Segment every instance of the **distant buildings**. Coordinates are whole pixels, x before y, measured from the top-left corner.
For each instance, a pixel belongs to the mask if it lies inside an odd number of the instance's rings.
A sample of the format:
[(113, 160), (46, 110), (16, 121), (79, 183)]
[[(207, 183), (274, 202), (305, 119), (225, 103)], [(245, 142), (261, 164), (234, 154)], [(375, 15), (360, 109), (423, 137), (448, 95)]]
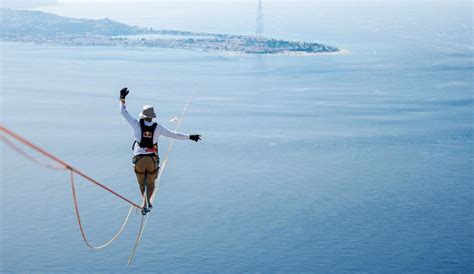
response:
[(281, 40), (256, 36), (250, 36), (219, 34), (199, 33), (171, 30), (155, 30), (148, 28), (141, 28), (130, 26), (107, 19), (98, 20), (74, 19), (37, 11), (21, 11), (5, 9), (0, 9), (2, 17), (1, 32), (0, 37), (1, 41), (43, 43), (80, 46), (113, 46), (172, 48), (211, 51), (220, 51), (237, 53), (260, 54), (279, 54), (283, 53), (310, 54), (325, 52), (338, 52), (338, 48), (315, 43)]

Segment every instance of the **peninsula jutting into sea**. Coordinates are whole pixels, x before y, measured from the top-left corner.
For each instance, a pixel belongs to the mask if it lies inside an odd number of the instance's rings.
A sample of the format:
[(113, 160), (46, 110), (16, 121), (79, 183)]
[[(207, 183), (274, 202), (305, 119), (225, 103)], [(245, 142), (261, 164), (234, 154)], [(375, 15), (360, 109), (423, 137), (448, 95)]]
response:
[(1, 41), (46, 44), (54, 44), (78, 46), (112, 46), (168, 48), (213, 51), (247, 54), (278, 54), (309, 55), (341, 52), (338, 48), (313, 42), (289, 41), (258, 36), (217, 34), (171, 30), (157, 30), (150, 28), (143, 28), (131, 26), (108, 19), (102, 19), (98, 20), (69, 18), (39, 11), (22, 10), (0, 9), (2, 21), (0, 39)]

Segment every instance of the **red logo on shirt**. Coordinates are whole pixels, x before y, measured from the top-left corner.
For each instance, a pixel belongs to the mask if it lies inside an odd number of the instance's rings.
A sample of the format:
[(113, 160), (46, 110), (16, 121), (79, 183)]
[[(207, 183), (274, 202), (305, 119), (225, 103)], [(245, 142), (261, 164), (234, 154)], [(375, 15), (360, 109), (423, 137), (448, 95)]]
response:
[(143, 132), (143, 137), (146, 138), (152, 138), (152, 132), (148, 131), (144, 131), (146, 132)]

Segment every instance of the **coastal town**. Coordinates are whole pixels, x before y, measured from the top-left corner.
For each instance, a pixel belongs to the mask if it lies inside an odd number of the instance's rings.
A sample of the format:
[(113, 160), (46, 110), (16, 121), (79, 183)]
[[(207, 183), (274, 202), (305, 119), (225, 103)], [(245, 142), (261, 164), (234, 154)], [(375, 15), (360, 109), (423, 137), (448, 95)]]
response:
[(71, 46), (112, 46), (165, 48), (223, 52), (249, 54), (291, 54), (308, 55), (324, 53), (332, 53), (340, 51), (338, 48), (313, 42), (288, 41), (260, 36), (217, 34), (203, 33), (173, 30), (156, 30), (149, 28), (141, 28), (127, 25), (107, 19), (95, 20), (70, 18), (37, 11), (29, 11), (1, 9), (3, 23), (2, 21), (0, 41), (13, 42), (47, 44), (55, 44)]

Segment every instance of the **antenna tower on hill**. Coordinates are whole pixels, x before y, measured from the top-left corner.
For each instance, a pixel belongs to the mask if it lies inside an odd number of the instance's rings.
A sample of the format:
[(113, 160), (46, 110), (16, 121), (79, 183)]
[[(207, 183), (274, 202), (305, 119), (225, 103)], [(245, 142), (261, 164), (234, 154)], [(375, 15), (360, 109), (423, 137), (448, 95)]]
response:
[(260, 36), (259, 37), (263, 36), (264, 29), (263, 26), (263, 11), (262, 0), (259, 0), (258, 3), (257, 15), (256, 24), (256, 36)]

